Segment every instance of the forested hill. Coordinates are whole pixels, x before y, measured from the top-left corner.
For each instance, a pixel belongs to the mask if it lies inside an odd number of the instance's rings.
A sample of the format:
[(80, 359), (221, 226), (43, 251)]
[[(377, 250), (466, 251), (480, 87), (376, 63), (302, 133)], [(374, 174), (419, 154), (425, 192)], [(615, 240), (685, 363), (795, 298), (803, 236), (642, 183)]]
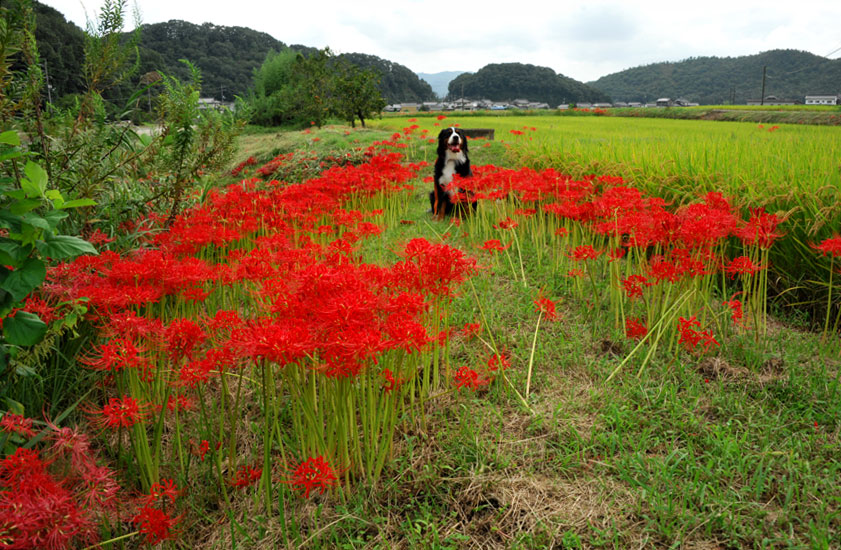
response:
[(400, 64), (371, 55), (359, 53), (342, 54), (342, 56), (352, 63), (363, 68), (372, 68), (381, 75), (380, 89), (384, 98), (389, 103), (434, 101), (436, 96), (429, 84), (408, 68)]
[[(234, 95), (245, 96), (253, 86), (253, 71), (262, 64), (270, 50), (280, 51), (288, 47), (308, 55), (316, 48), (294, 44), (289, 46), (267, 34), (243, 27), (230, 27), (206, 23), (199, 25), (179, 20), (173, 20), (164, 23), (146, 24), (141, 27), (140, 51), (141, 63), (138, 75), (157, 70), (185, 79), (189, 78), (189, 70), (179, 59), (187, 59), (201, 70), (203, 84), (202, 95), (233, 101)], [(42, 57), (47, 63), (54, 99), (70, 93), (77, 93), (82, 90), (81, 67), (84, 55), (84, 33), (75, 25), (66, 21), (63, 15), (51, 7), (35, 2), (36, 22), (36, 39)], [(359, 66), (376, 68), (382, 75), (381, 89), (384, 97), (390, 102), (427, 101), (435, 99), (435, 95), (427, 83), (405, 66), (370, 55), (354, 53), (343, 56)], [(125, 90), (117, 95), (126, 95)]]
[(201, 70), (203, 85), (203, 95), (229, 100), (233, 100), (234, 95), (245, 96), (252, 85), (253, 70), (261, 65), (270, 50), (280, 51), (288, 46), (268, 34), (241, 27), (216, 26), (210, 23), (199, 25), (179, 20), (172, 20), (166, 23), (146, 24), (141, 27), (141, 56), (144, 60), (144, 68), (155, 69), (187, 79), (190, 73), (178, 59), (187, 59)]
[(678, 62), (663, 62), (629, 69), (603, 77), (587, 84), (611, 96), (616, 101), (653, 101), (660, 97), (683, 98), (703, 104), (745, 103), (749, 99), (759, 99), (761, 94), (763, 67), (767, 67), (765, 94), (779, 97), (803, 100), (805, 95), (834, 94), (841, 92), (841, 59), (832, 60), (803, 51), (793, 50), (771, 50), (756, 55), (736, 57), (697, 57)]
[(550, 68), (518, 63), (488, 64), (475, 73), (463, 73), (449, 83), (449, 98), (489, 99), (495, 101), (522, 99), (547, 103), (553, 108), (562, 103), (579, 102), (605, 102), (610, 100), (608, 95), (571, 78), (556, 73)]

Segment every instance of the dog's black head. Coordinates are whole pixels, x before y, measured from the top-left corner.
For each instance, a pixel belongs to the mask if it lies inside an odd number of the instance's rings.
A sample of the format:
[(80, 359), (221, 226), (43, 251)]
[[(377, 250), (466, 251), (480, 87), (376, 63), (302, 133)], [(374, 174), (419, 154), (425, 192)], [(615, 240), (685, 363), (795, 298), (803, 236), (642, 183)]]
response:
[(438, 155), (443, 156), (448, 150), (455, 154), (462, 152), (468, 153), (467, 137), (461, 129), (453, 127), (442, 129), (438, 137)]

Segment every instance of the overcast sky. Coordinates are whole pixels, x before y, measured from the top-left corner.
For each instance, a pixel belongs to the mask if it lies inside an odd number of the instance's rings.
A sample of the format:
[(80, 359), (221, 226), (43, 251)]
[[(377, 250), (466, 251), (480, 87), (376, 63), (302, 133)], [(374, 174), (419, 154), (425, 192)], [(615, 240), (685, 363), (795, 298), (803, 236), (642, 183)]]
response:
[[(338, 53), (358, 52), (375, 55), (404, 65), (414, 71), (430, 73), (454, 70), (474, 72), (489, 63), (518, 62), (550, 67), (557, 72), (584, 82), (632, 67), (663, 61), (678, 61), (689, 57), (749, 55), (772, 49), (798, 49), (834, 59), (841, 57), (841, 0), (813, 0), (809, 2), (720, 0), (663, 2), (586, 1), (567, 8), (564, 2), (523, 2), (487, 0), (438, 1), (404, 0), (377, 2), (366, 0), (267, 1), (245, 0), (222, 2), (190, 0), (144, 0), (138, 2), (143, 24), (179, 19), (199, 24), (209, 22), (218, 25), (247, 27), (267, 33), (285, 43), (329, 48)], [(87, 16), (94, 19), (102, 4), (101, 0), (40, 0), (62, 12), (66, 18), (84, 28)]]

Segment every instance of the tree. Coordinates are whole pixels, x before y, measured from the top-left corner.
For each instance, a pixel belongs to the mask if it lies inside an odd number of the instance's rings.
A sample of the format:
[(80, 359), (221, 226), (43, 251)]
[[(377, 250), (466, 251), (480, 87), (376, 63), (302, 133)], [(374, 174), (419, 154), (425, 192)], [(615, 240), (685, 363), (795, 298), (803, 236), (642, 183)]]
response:
[(362, 69), (340, 58), (336, 61), (334, 100), (334, 108), (337, 115), (350, 122), (351, 126), (355, 128), (355, 119), (359, 118), (361, 125), (365, 128), (365, 118), (369, 118), (374, 114), (378, 113), (385, 107), (386, 102), (379, 90), (380, 79), (374, 71)]

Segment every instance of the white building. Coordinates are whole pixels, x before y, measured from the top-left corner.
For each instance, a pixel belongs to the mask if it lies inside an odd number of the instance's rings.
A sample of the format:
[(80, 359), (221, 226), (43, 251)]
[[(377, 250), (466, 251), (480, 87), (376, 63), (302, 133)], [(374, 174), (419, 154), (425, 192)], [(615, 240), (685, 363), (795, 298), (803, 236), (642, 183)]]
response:
[(805, 98), (805, 105), (838, 105), (839, 96), (835, 95), (806, 95)]

